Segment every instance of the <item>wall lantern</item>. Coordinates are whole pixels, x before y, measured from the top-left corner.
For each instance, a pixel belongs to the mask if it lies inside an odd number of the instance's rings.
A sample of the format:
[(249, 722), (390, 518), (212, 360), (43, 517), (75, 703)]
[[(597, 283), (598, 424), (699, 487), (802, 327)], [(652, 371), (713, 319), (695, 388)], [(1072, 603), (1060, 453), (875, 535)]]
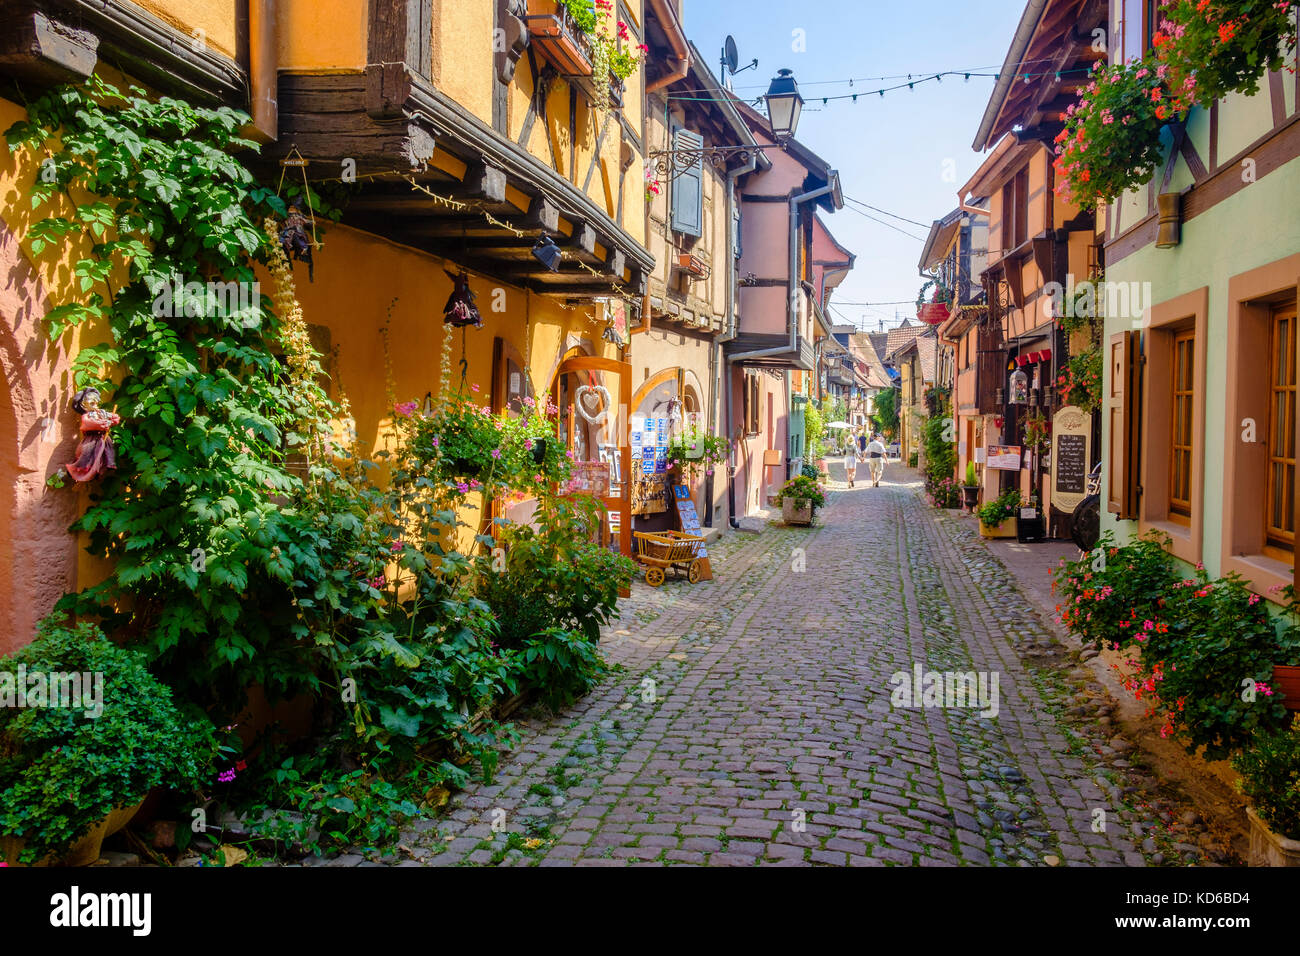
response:
[(543, 235), (537, 241), (532, 248), (531, 253), (544, 266), (552, 272), (558, 272), (560, 262), (563, 256), (563, 252), (553, 241), (549, 236)]
[(1028, 376), (1024, 370), (1018, 368), (1011, 374), (1009, 383), (1010, 399), (1010, 404), (1027, 404), (1029, 397), (1029, 383)]
[(772, 135), (777, 141), (793, 137), (796, 131), (804, 101), (800, 94), (791, 69), (781, 69), (771, 83), (765, 96)]
[(1158, 213), (1158, 231), (1155, 244), (1157, 248), (1172, 248), (1180, 245), (1181, 207), (1181, 194), (1177, 192), (1164, 192), (1157, 195)]

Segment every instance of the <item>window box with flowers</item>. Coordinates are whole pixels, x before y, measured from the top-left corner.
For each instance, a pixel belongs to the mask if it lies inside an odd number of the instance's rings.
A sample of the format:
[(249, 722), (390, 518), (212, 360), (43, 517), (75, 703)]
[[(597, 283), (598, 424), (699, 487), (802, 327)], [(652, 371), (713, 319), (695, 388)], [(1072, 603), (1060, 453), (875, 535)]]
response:
[(536, 46), (539, 52), (563, 74), (573, 76), (591, 76), (594, 53), (592, 38), (597, 26), (596, 11), (587, 0), (528, 0), (526, 21), (529, 29), (530, 42)]

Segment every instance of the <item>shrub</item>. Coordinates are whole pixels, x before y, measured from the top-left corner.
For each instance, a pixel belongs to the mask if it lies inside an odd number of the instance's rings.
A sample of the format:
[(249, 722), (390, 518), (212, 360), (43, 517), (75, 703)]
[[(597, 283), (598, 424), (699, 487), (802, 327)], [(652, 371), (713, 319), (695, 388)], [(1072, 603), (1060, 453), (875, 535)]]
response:
[(965, 487), (978, 487), (979, 483), (977, 467), (975, 463), (972, 461), (967, 463), (965, 471)]
[(0, 674), (17, 684), (18, 667), (24, 668), (26, 676), (64, 674), (102, 675), (102, 683), (94, 693), (82, 685), (81, 706), (38, 706), (31, 700), (26, 707), (0, 706), (0, 832), (26, 837), (20, 861), (29, 863), (65, 851), (110, 811), (137, 803), (155, 786), (194, 790), (208, 776), (218, 752), (212, 726), (204, 717), (184, 713), (174, 702), (170, 691), (147, 671), (143, 655), (116, 647), (88, 622), (73, 626), (49, 617), (38, 625), (36, 641), (0, 662)]
[(1121, 548), (1115, 547), (1113, 536), (1108, 532), (1103, 535), (1094, 551), (1074, 561), (1064, 561), (1054, 572), (1054, 589), (1062, 600), (1057, 606), (1062, 622), (1088, 641), (1098, 640), (1124, 647), (1133, 642), (1135, 631), (1121, 622), (1149, 619), (1158, 599), (1172, 591), (1172, 587), (1179, 579), (1171, 557), (1164, 547), (1164, 538), (1156, 533), (1140, 538)]
[(1013, 488), (1005, 492), (996, 499), (976, 509), (976, 514), (983, 525), (990, 528), (996, 527), (1006, 520), (1017, 516), (1021, 501), (1021, 495), (1018, 489)]
[(781, 504), (786, 497), (801, 500), (806, 500), (811, 503), (813, 511), (825, 505), (825, 497), (821, 487), (815, 479), (804, 475), (800, 475), (787, 481), (776, 497), (776, 501)]
[(526, 641), (519, 656), (521, 678), (527, 686), (537, 689), (542, 700), (554, 710), (566, 706), (579, 696), (586, 693), (608, 670), (596, 643), (577, 631), (550, 628)]
[(1258, 734), (1250, 748), (1232, 758), (1232, 764), (1241, 776), (1238, 787), (1252, 802), (1257, 813), (1274, 832), (1288, 839), (1300, 840), (1300, 716), (1289, 728)]

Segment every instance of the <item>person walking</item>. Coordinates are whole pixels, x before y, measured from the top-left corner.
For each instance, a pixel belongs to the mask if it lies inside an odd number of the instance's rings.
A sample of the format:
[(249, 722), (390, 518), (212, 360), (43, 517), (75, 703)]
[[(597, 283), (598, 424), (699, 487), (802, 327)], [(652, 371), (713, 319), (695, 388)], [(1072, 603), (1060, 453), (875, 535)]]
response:
[(880, 436), (877, 432), (866, 448), (866, 452), (869, 464), (873, 487), (878, 487), (887, 454), (887, 450), (882, 441)]
[(857, 444), (850, 433), (846, 437), (844, 449), (845, 453), (844, 460), (846, 479), (850, 488), (855, 486), (857, 456)]

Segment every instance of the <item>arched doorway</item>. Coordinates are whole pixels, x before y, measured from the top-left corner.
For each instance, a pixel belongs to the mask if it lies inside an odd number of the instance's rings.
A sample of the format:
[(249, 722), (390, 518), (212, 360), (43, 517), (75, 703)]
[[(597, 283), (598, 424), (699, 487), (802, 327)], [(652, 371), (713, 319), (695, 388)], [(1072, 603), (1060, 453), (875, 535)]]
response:
[(606, 508), (608, 523), (602, 531), (602, 539), (625, 555), (631, 555), (630, 488), (631, 455), (628, 431), (628, 414), (631, 401), (631, 368), (628, 363), (586, 354), (579, 347), (566, 352), (558, 366), (551, 387), (551, 399), (559, 408), (560, 427), (572, 457), (576, 493), (590, 493)]

